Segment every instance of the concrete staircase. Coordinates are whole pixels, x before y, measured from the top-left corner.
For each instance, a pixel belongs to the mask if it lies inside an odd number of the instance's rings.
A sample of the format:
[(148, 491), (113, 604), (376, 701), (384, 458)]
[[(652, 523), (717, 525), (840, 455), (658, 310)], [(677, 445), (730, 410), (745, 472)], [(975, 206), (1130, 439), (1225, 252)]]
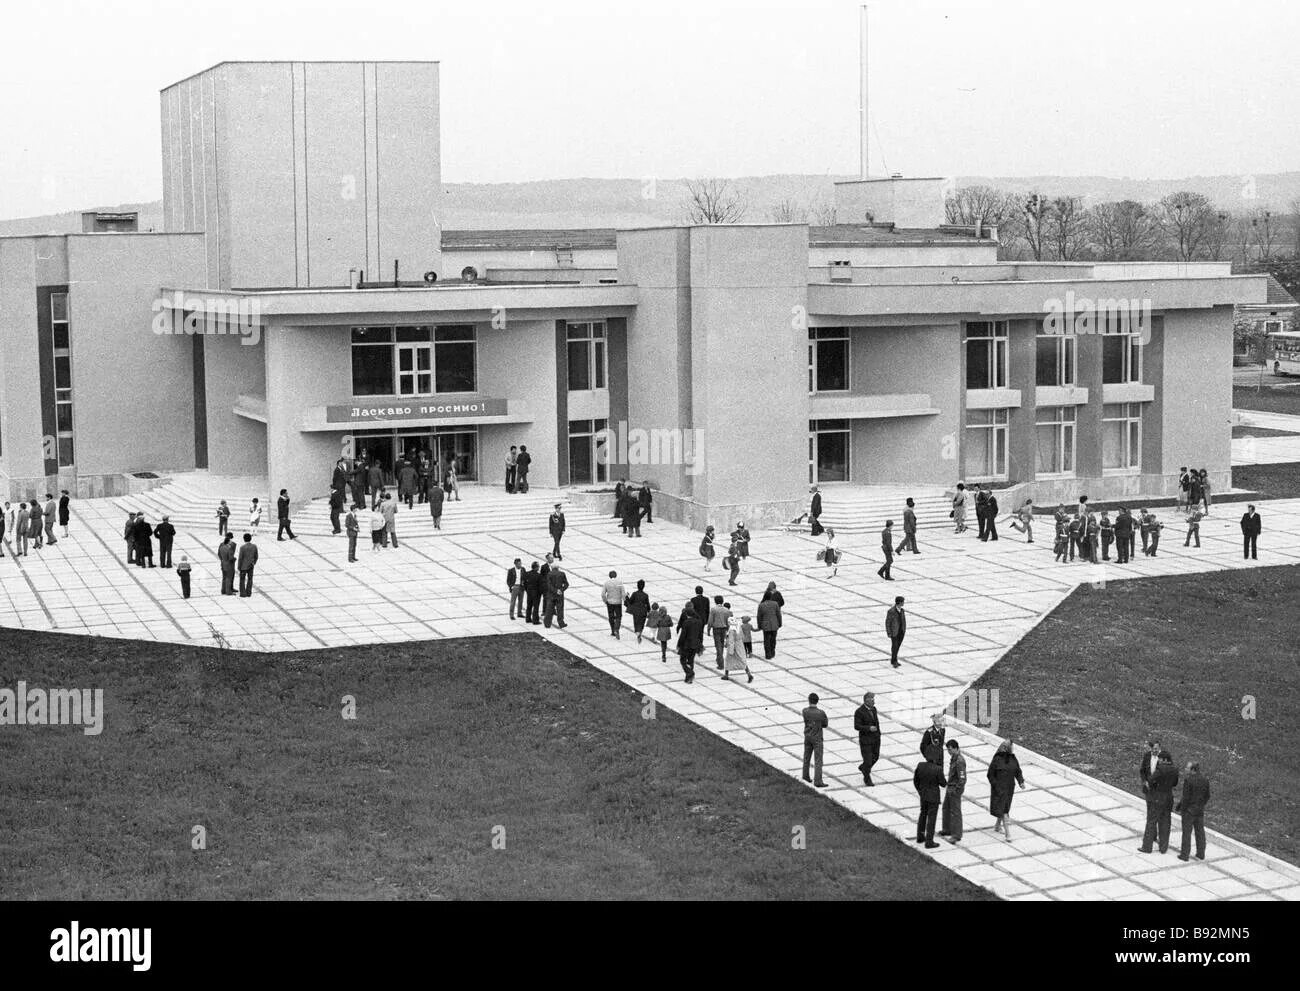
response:
[[(217, 532), (216, 507), (224, 497), (231, 510), (231, 531), (238, 535), (247, 528), (247, 510), (253, 496), (259, 498), (263, 507), (261, 533), (273, 537), (276, 531), (276, 498), (268, 490), (264, 479), (219, 477), (200, 472), (172, 477), (169, 484), (150, 491), (113, 500), (122, 512), (123, 524), (128, 511), (143, 511), (155, 525), (166, 514), (178, 529), (194, 533)], [(452, 534), (480, 534), (489, 529), (497, 531), (544, 531), (555, 502), (562, 502), (568, 526), (602, 521), (607, 514), (571, 505), (564, 490), (533, 488), (526, 494), (507, 494), (502, 487), (462, 483), (460, 487), (461, 501), (444, 502), (441, 533)], [(297, 535), (327, 535), (332, 532), (327, 498), (317, 498), (304, 503), (296, 500), (292, 509), (292, 527)], [(416, 504), (411, 510), (400, 504), (397, 522), (399, 534), (413, 537), (433, 534), (433, 522), (427, 505)], [(360, 519), (363, 535), (368, 535), (368, 512)]]
[[(834, 528), (838, 534), (878, 534), (887, 520), (893, 519), (898, 540), (902, 539), (902, 519), (906, 498), (914, 499), (918, 531), (951, 528), (953, 524), (948, 515), (951, 509), (951, 500), (943, 488), (936, 486), (864, 486), (832, 484), (821, 486), (823, 512), (820, 521), (822, 526)], [(806, 519), (802, 524), (787, 528), (806, 533), (810, 528)], [(973, 525), (973, 511), (968, 507), (968, 524)]]

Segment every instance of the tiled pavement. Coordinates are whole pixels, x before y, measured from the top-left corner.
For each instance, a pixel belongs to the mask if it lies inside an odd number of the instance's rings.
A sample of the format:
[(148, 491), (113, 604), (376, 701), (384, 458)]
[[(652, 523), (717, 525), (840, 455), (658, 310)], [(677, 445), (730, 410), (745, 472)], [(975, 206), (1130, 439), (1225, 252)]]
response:
[[(218, 633), (236, 648), (284, 650), (535, 630), (652, 698), (795, 776), (802, 757), (800, 711), (810, 690), (818, 692), (831, 719), (826, 748), (827, 795), (909, 843), (914, 835), (916, 800), (910, 779), (927, 713), (948, 705), (1079, 583), (1243, 567), (1235, 506), (1216, 512), (1202, 524), (1202, 549), (1183, 549), (1170, 513), (1159, 557), (1100, 567), (1055, 564), (1043, 526), (1034, 546), (1013, 534), (995, 544), (933, 531), (921, 541), (922, 555), (901, 557), (893, 584), (876, 579), (875, 537), (847, 537), (838, 578), (814, 560), (817, 543), (796, 533), (758, 532), (746, 571), (729, 597), (737, 615), (752, 614), (768, 580), (776, 580), (788, 602), (776, 660), (755, 659), (753, 684), (719, 681), (706, 651), (695, 684), (684, 685), (674, 655), (661, 664), (656, 647), (610, 636), (598, 589), (611, 567), (630, 585), (639, 577), (675, 617), (698, 582), (710, 594), (729, 591), (717, 571), (703, 572), (695, 535), (669, 523), (646, 525), (642, 540), (624, 538), (612, 520), (570, 510), (564, 562), (571, 580), (566, 631), (508, 621), (503, 572), (514, 557), (537, 558), (550, 548), (544, 525), (553, 491), (512, 498), (497, 490), (465, 486), (463, 502), (448, 505), (442, 533), (433, 533), (425, 510), (398, 514), (402, 548), (372, 553), (363, 540), (357, 565), (346, 565), (344, 538), (329, 536), (323, 506), (316, 502), (297, 515), (300, 540), (278, 543), (264, 524), (254, 597), (220, 597), (210, 514), (218, 496), (227, 496), (238, 521), (255, 481), (183, 477), (136, 500), (78, 501), (69, 538), (21, 560), (0, 560), (0, 624), (36, 629), (211, 645)], [(1300, 897), (1300, 870), (1212, 832), (1205, 864), (1136, 853), (1145, 814), (1140, 799), (1017, 747), (1028, 787), (1015, 795), (1013, 840), (991, 832), (983, 774), (996, 741), (980, 729), (957, 723), (968, 761), (967, 833), (962, 843), (931, 852), (937, 861), (1005, 897), (1020, 899), (1294, 899)], [(174, 557), (186, 552), (195, 566), (195, 598), (182, 600), (174, 572), (125, 566), (121, 534), (125, 506), (168, 507), (182, 526)], [(1300, 562), (1300, 501), (1262, 503), (1261, 566)], [(885, 733), (874, 789), (861, 788), (852, 712), (866, 689), (876, 692)], [(882, 618), (895, 593), (908, 597), (909, 629), (900, 670), (890, 668)]]

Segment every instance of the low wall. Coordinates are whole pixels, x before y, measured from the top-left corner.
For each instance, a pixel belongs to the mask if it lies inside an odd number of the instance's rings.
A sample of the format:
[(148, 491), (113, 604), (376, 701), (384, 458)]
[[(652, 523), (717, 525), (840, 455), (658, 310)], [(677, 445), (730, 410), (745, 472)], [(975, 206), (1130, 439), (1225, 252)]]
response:
[[(729, 534), (736, 524), (742, 522), (752, 531), (785, 525), (806, 510), (806, 500), (709, 505), (662, 492), (655, 492), (653, 497), (652, 518), (680, 524), (690, 529), (702, 532), (707, 525), (713, 525), (718, 534)], [(613, 511), (613, 491), (568, 491), (568, 500), (575, 505), (609, 514)]]
[[(1063, 503), (1067, 508), (1078, 504), (1079, 495), (1087, 495), (1091, 506), (1103, 506), (1109, 503), (1137, 504), (1146, 501), (1153, 505), (1174, 504), (1179, 491), (1179, 475), (1149, 474), (1033, 480), (995, 489), (1000, 513), (1007, 513), (1019, 507), (1027, 498), (1032, 499), (1037, 509), (1046, 510)], [(1231, 470), (1209, 472), (1212, 502), (1231, 489)], [(949, 497), (955, 494), (955, 489), (948, 492)]]
[(0, 476), (0, 489), (7, 493), (4, 498), (16, 505), (21, 502), (39, 499), (43, 501), (46, 494), (50, 492), (56, 499), (62, 489), (67, 489), (73, 498), (80, 499), (121, 497), (147, 491), (170, 482), (166, 477), (138, 478), (130, 474), (113, 474), (72, 476), (61, 474), (57, 476), (42, 476), (26, 478), (11, 478)]

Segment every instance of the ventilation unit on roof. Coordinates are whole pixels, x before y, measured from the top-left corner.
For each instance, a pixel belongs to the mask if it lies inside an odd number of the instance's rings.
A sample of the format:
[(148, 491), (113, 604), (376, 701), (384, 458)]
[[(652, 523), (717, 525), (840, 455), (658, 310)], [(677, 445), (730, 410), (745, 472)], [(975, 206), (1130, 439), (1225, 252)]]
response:
[(830, 261), (829, 266), (830, 278), (832, 282), (851, 282), (853, 277), (851, 261), (846, 259)]

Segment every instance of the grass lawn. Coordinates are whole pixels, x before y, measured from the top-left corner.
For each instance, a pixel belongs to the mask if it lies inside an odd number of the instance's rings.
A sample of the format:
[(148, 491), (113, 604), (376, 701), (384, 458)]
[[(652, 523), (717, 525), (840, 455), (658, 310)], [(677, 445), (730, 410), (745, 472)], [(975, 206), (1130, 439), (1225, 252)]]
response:
[[(0, 896), (10, 899), (530, 898), (733, 898), (992, 899), (990, 895), (757, 759), (663, 708), (646, 720), (639, 695), (580, 660), (532, 634), (283, 654), (264, 654), (5, 630), (0, 630), (0, 687), (103, 687), (106, 715), (101, 736), (85, 736), (78, 727), (0, 727)], [(207, 828), (207, 850), (190, 850), (193, 825)], [(341, 718), (342, 696), (356, 698), (357, 719)], [(805, 828), (806, 850), (791, 849), (794, 826)], [(493, 849), (493, 827), (504, 827), (505, 849)]]
[(1292, 499), (1300, 495), (1300, 463), (1287, 463), (1235, 466), (1231, 469), (1233, 488), (1260, 493), (1259, 499)]
[(1232, 408), (1300, 415), (1300, 380), (1293, 384), (1273, 386), (1266, 385), (1260, 392), (1253, 385), (1245, 386), (1237, 385), (1233, 387)]
[[(1300, 765), (1295, 756), (1295, 735), (1300, 722), (1300, 669), (1297, 658), (1300, 628), (1295, 609), (1300, 597), (1300, 567), (1274, 567), (1255, 570), (1111, 582), (1104, 589), (1082, 586), (977, 682), (978, 687), (1000, 689), (999, 733), (1022, 741), (1026, 747), (1139, 795), (1138, 766), (1148, 732), (1156, 732), (1181, 769), (1189, 759), (1199, 759), (1211, 782), (1212, 798), (1206, 814), (1206, 825), (1292, 862), (1300, 864)], [(1243, 718), (1244, 696), (1256, 699), (1256, 719)]]

